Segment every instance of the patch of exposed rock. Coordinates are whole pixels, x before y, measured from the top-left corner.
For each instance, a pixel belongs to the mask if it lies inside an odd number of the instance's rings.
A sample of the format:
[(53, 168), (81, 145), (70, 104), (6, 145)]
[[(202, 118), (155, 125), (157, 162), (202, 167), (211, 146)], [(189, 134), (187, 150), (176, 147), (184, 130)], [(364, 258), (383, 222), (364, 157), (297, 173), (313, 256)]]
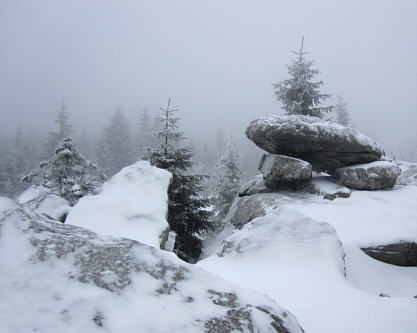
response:
[(371, 163), (346, 167), (336, 170), (336, 176), (340, 181), (341, 184), (350, 188), (360, 190), (375, 190), (391, 188), (395, 185), (397, 179), (401, 172), (401, 169), (394, 163), (386, 161), (379, 161)]
[(372, 162), (377, 160), (383, 155), (383, 151), (376, 142), (353, 129), (330, 121), (325, 121), (315, 117), (296, 115), (286, 115), (282, 116), (272, 115), (262, 117), (251, 122), (246, 130), (246, 136), (262, 149), (272, 154), (280, 154), (301, 159), (312, 164), (313, 170), (329, 172), (333, 174), (336, 169), (353, 164), (358, 164)]
[(371, 247), (361, 248), (366, 254), (377, 260), (390, 264), (400, 266), (410, 266), (417, 267), (417, 243), (413, 242), (402, 242), (398, 243)]

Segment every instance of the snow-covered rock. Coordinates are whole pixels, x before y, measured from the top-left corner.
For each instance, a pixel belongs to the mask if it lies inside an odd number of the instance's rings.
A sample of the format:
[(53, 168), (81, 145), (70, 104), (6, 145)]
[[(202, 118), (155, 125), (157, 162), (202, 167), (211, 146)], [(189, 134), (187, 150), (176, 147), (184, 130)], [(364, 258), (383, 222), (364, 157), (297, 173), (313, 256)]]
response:
[(172, 254), (145, 245), (133, 240), (101, 236), (80, 227), (48, 221), (42, 217), (5, 198), (0, 198), (0, 311), (0, 325), (2, 333), (31, 332), (163, 332), (270, 332), (299, 333), (303, 331), (292, 314), (280, 307), (270, 298), (242, 288), (223, 280), (212, 274), (188, 264), (183, 263)]
[(347, 198), (351, 195), (351, 190), (344, 186), (339, 185), (333, 177), (327, 176), (313, 176), (310, 181), (296, 183), (296, 186), (283, 186), (282, 184), (280, 189), (266, 187), (262, 174), (260, 174), (241, 187), (238, 193), (239, 197), (248, 196), (260, 193), (276, 193), (284, 188), (286, 197), (287, 197), (296, 192), (300, 193), (309, 193), (319, 195), (328, 200), (333, 200), (336, 198)]
[(340, 181), (341, 184), (350, 188), (360, 190), (374, 190), (392, 188), (395, 184), (402, 170), (394, 163), (386, 161), (378, 161), (376, 162), (350, 166), (342, 168), (336, 170), (336, 176)]
[(332, 177), (326, 176), (317, 176), (312, 178), (312, 180), (306, 185), (304, 190), (309, 192), (313, 194), (322, 195), (324, 199), (331, 200), (338, 198), (346, 198), (350, 197), (351, 193), (350, 189), (344, 186), (339, 185), (334, 182)]
[(311, 164), (305, 161), (283, 155), (271, 154), (264, 154), (261, 159), (259, 166), (259, 171), (262, 172), (265, 184), (269, 187), (273, 188), (283, 183), (304, 181), (312, 178), (312, 168)]
[(293, 200), (289, 195), (289, 193), (283, 193), (275, 192), (273, 193), (257, 193), (250, 195), (235, 198), (235, 199), (229, 211), (224, 220), (224, 224), (229, 223), (239, 229), (254, 219), (260, 217), (264, 216), (284, 202), (289, 202)]
[[(198, 263), (199, 266), (209, 270), (228, 280), (257, 291), (268, 294), (293, 312), (306, 331), (312, 333), (332, 332), (347, 333), (353, 332), (362, 333), (376, 332), (381, 333), (399, 332), (413, 333), (417, 324), (417, 304), (413, 298), (417, 285), (417, 270), (410, 267), (395, 267), (374, 260), (361, 251), (352, 239), (357, 240), (372, 236), (381, 236), (375, 228), (374, 221), (369, 217), (372, 213), (375, 221), (381, 217), (369, 208), (376, 208), (366, 200), (363, 204), (367, 214), (356, 207), (352, 198), (342, 200), (305, 202), (284, 204), (263, 217), (255, 219), (227, 238), (218, 249), (217, 253)], [(390, 237), (395, 237), (405, 231), (412, 232), (417, 226), (406, 228), (407, 223), (400, 223), (398, 231)], [(392, 219), (391, 224), (381, 221), (383, 230), (387, 231), (392, 224)], [(382, 293), (391, 294), (390, 298), (378, 297)], [(363, 214), (365, 218), (353, 220), (359, 214)], [(345, 275), (343, 261), (344, 253), (347, 279)], [(376, 193), (391, 195), (393, 191)], [(368, 219), (372, 224), (367, 227), (365, 219)], [(334, 227), (320, 221), (332, 222)], [(374, 193), (354, 192), (360, 195)], [(316, 218), (307, 217), (303, 211)], [(387, 203), (374, 201), (383, 206)]]
[(259, 193), (264, 193), (273, 192), (273, 189), (271, 189), (265, 186), (263, 176), (262, 174), (259, 174), (242, 186), (241, 187), (238, 192), (238, 196), (240, 197), (254, 194)]
[(168, 199), (167, 190), (172, 176), (168, 171), (151, 166), (148, 161), (140, 161), (123, 169), (103, 185), (99, 194), (82, 198), (72, 209), (67, 218), (66, 223), (83, 227), (104, 235), (130, 238), (155, 247), (160, 247), (164, 232), (169, 227), (166, 220), (168, 205)]
[(417, 266), (417, 242), (400, 242), (398, 243), (362, 248), (362, 249), (366, 254), (377, 260), (388, 263), (393, 265), (404, 266)]
[(60, 196), (50, 192), (48, 189), (41, 186), (32, 186), (25, 191), (17, 198), (18, 202), (28, 209), (32, 210), (38, 214), (50, 219), (61, 222), (65, 222), (66, 217), (71, 209), (69, 202)]
[(334, 122), (323, 120), (315, 117), (296, 115), (285, 115), (281, 116), (273, 115), (268, 115), (255, 120), (250, 123), (246, 130), (246, 136), (262, 149), (272, 154), (281, 154), (302, 159), (312, 164), (314, 170), (323, 171), (333, 173), (337, 169), (348, 165), (372, 162), (377, 160), (383, 155), (383, 151), (376, 142), (353, 129)]
[(395, 163), (401, 168), (401, 173), (397, 179), (397, 185), (417, 185), (417, 163), (399, 161)]

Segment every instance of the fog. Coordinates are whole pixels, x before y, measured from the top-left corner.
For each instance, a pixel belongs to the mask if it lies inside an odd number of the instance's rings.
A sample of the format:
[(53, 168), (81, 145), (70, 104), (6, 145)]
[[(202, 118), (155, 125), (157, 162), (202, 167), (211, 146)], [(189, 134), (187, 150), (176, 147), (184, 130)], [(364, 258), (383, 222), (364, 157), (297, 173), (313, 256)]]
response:
[(388, 151), (400, 146), (409, 149), (417, 146), (417, 1), (409, 1), (224, 1), (137, 1), (79, 0), (75, 1), (45, 0), (39, 1), (1, 0), (0, 5), (0, 92), (1, 132), (7, 133), (19, 127), (45, 130), (54, 129), (53, 119), (64, 96), (73, 122), (77, 130), (97, 131), (107, 123), (113, 109), (118, 105), (129, 115), (139, 114), (144, 106), (155, 113), (171, 96), (173, 105), (180, 110), (181, 124), (187, 135), (194, 138), (211, 138), (219, 127), (236, 136), (242, 136), (247, 124), (256, 117), (266, 114), (282, 112), (280, 103), (275, 99), (271, 85), (288, 77), (285, 65), (295, 56), (290, 52), (299, 48), (301, 36), (305, 35), (305, 50), (310, 51), (306, 58), (314, 61), (324, 83), (322, 92), (336, 95), (343, 92), (354, 124), (357, 129), (381, 142)]

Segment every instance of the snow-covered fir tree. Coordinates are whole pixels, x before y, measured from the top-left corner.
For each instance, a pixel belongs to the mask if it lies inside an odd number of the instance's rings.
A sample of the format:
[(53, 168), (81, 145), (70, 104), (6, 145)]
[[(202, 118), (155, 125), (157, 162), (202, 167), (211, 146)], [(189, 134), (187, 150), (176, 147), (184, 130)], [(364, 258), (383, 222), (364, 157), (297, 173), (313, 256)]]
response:
[(342, 95), (337, 96), (337, 102), (334, 110), (336, 115), (336, 119), (335, 120), (339, 123), (345, 126), (349, 126), (350, 124), (350, 120), (349, 113), (347, 109), (347, 107), (348, 103), (347, 103)]
[(300, 51), (293, 51), (297, 56), (291, 65), (287, 65), (288, 71), (290, 78), (282, 81), (273, 85), (277, 99), (282, 102), (284, 108), (287, 114), (306, 115), (314, 116), (322, 118), (323, 113), (331, 111), (334, 106), (320, 106), (321, 103), (330, 97), (330, 95), (320, 93), (319, 88), (323, 85), (323, 81), (313, 81), (314, 77), (319, 74), (318, 70), (312, 68), (313, 64), (313, 61), (307, 61), (304, 56), (304, 55), (308, 53), (303, 51), (303, 46), (304, 38), (303, 36)]
[(214, 183), (213, 181), (214, 188), (217, 194), (214, 203), (214, 212), (219, 219), (225, 216), (229, 210), (238, 192), (240, 185), (240, 177), (241, 173), (238, 161), (239, 157), (236, 146), (231, 138), (226, 150), (219, 160), (215, 167), (214, 176)]
[(30, 174), (23, 178), (23, 181), (35, 186), (42, 186), (52, 193), (56, 194), (66, 199), (73, 205), (82, 197), (88, 194), (92, 194), (107, 178), (93, 163), (85, 159), (74, 147), (71, 138), (69, 137), (63, 139), (61, 143), (56, 149), (54, 154), (51, 159), (41, 163), (39, 168)]
[(108, 177), (112, 176), (124, 167), (131, 164), (135, 159), (133, 151), (129, 125), (120, 107), (117, 107), (110, 121), (110, 123), (104, 130), (102, 137), (98, 144), (97, 155), (98, 162)]
[(72, 136), (74, 132), (73, 125), (69, 123), (69, 114), (67, 106), (64, 99), (61, 104), (61, 108), (59, 112), (58, 112), (54, 121), (58, 126), (58, 130), (55, 132), (48, 132), (48, 138), (45, 144), (45, 149), (46, 157), (51, 155), (54, 151), (54, 150), (63, 138)]
[(180, 141), (185, 139), (183, 133), (178, 130), (178, 122), (180, 118), (173, 116), (177, 109), (171, 109), (169, 98), (167, 108), (161, 108), (163, 116), (158, 119), (163, 126), (158, 134), (160, 142), (159, 147), (153, 150), (150, 155), (150, 160), (152, 164), (160, 168), (166, 169), (172, 173), (173, 177), (168, 190), (168, 222), (172, 230), (176, 233), (176, 237), (174, 247), (174, 251), (180, 258), (189, 262), (196, 262), (201, 252), (201, 240), (196, 236), (208, 230), (210, 225), (208, 219), (210, 214), (205, 208), (209, 206), (210, 200), (200, 198), (199, 194), (202, 189), (201, 182), (203, 176), (199, 175), (191, 175), (188, 172), (192, 165), (192, 154), (188, 148), (180, 146)]

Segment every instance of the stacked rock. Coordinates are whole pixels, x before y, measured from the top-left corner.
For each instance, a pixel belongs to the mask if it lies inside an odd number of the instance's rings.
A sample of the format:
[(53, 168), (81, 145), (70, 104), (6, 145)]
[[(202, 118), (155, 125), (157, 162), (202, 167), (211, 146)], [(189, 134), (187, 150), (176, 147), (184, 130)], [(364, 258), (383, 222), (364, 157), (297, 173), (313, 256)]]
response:
[(337, 177), (342, 185), (355, 189), (370, 190), (388, 188), (393, 187), (400, 172), (399, 168), (396, 164), (386, 161), (379, 161), (384, 152), (376, 142), (353, 129), (333, 122), (314, 117), (298, 115), (269, 115), (252, 121), (246, 129), (246, 136), (262, 149), (271, 154), (263, 156), (259, 168), (263, 175), (265, 184), (269, 188), (278, 187), (283, 184), (296, 184), (311, 179), (312, 170), (320, 172), (324, 172)]
[(303, 160), (283, 155), (275, 154), (264, 154), (259, 165), (259, 170), (263, 175), (264, 184), (270, 188), (295, 187), (301, 182), (307, 181), (312, 178), (312, 168), (311, 164)]

